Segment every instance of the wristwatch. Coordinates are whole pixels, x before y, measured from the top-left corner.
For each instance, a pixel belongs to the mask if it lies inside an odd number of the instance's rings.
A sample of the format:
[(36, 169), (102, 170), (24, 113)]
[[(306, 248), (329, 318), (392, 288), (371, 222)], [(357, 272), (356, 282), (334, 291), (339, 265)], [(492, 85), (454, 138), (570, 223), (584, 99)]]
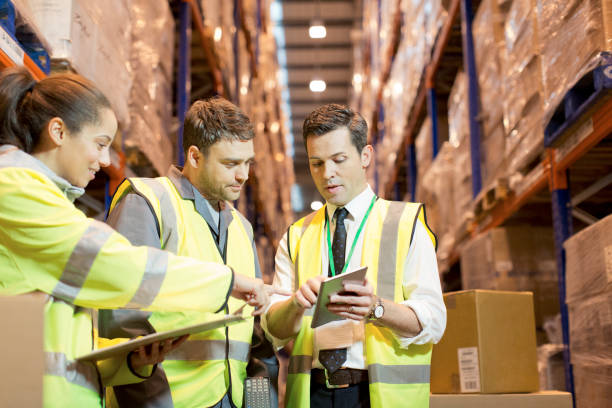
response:
[(375, 303), (370, 311), (369, 319), (374, 320), (382, 318), (384, 314), (384, 308), (382, 298), (378, 297)]

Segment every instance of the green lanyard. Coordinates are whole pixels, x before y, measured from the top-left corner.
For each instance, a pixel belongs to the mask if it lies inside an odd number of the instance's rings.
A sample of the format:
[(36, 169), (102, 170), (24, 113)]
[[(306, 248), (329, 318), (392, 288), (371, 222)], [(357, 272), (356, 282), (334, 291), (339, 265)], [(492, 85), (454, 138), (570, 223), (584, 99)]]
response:
[[(371, 211), (377, 198), (378, 197), (374, 196), (367, 211), (366, 212), (357, 232), (350, 249), (348, 257), (345, 261), (345, 264), (341, 273), (345, 272), (348, 266), (360, 234)], [(325, 214), (327, 235), (328, 251), (329, 263), (333, 277), (336, 274), (335, 269), (333, 258), (331, 239), (330, 236), (331, 236), (329, 223), (327, 209), (325, 209)]]

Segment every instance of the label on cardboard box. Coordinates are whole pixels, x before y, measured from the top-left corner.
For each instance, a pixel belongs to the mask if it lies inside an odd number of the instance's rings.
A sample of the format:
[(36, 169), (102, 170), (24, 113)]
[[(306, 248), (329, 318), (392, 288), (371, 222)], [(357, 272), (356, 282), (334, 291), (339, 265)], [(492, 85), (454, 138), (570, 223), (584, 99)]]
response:
[(461, 393), (480, 392), (480, 379), (478, 359), (478, 347), (468, 347), (466, 348), (458, 348), (458, 358)]

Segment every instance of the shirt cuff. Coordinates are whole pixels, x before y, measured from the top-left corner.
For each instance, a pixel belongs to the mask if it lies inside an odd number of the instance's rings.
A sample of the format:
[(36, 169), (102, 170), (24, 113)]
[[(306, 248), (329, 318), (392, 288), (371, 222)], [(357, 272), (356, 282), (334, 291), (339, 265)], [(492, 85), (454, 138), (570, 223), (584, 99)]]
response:
[(431, 334), (430, 329), (432, 318), (431, 313), (421, 302), (412, 300), (407, 300), (399, 303), (405, 306), (410, 307), (415, 313), (420, 323), (422, 330), (416, 336), (410, 337), (399, 336), (395, 331), (391, 330), (394, 336), (402, 348), (407, 348), (413, 344), (421, 345), (423, 344), (432, 343), (434, 340)]
[[(293, 338), (283, 339), (277, 338), (270, 334), (267, 325), (267, 312), (263, 314), (261, 320), (261, 325), (267, 338), (272, 344), (275, 350), (277, 351), (281, 349), (287, 345)], [(270, 297), (270, 303), (267, 310), (274, 304), (284, 301), (290, 298), (289, 296), (275, 294)]]

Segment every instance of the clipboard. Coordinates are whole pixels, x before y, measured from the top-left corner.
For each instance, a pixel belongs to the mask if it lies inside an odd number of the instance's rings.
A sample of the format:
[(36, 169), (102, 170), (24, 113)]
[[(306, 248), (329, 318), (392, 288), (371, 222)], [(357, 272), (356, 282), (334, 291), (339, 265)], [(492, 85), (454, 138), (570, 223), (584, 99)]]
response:
[(365, 278), (368, 266), (364, 266), (355, 270), (331, 277), (322, 282), (317, 299), (311, 325), (312, 329), (333, 321), (344, 320), (346, 319), (342, 317), (330, 312), (327, 308), (326, 304), (328, 301), (331, 294), (342, 291), (344, 281), (363, 281)]
[(196, 324), (172, 330), (151, 334), (114, 345), (95, 350), (91, 352), (76, 358), (77, 361), (95, 361), (102, 360), (119, 355), (126, 354), (141, 346), (145, 346), (156, 342), (178, 337), (188, 334), (193, 334), (235, 324), (244, 321), (252, 316), (245, 317), (241, 315), (225, 315), (223, 318), (211, 321)]

